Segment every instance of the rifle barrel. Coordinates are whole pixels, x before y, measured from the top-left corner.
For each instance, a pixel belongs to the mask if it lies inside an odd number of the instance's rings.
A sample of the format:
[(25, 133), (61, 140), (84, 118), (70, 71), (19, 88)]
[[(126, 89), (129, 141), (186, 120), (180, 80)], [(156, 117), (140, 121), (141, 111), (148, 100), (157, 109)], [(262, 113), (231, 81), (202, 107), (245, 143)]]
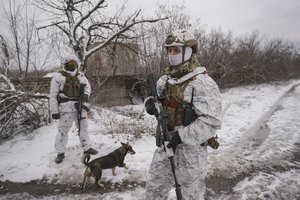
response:
[(78, 135), (80, 135), (81, 125), (80, 127), (82, 116), (83, 101), (84, 89), (86, 85), (87, 84), (80, 84), (79, 95), (77, 105), (77, 112), (78, 128)]
[(164, 145), (166, 153), (171, 163), (172, 172), (175, 182), (175, 189), (177, 200), (182, 200), (181, 186), (180, 185), (177, 180), (176, 174), (175, 171), (174, 152), (172, 148), (167, 148), (167, 144), (169, 143), (170, 139), (169, 133), (168, 130), (168, 114), (167, 112), (162, 106), (158, 99), (159, 99), (157, 91), (156, 86), (155, 76), (153, 74), (149, 74), (147, 77), (147, 82), (149, 86), (151, 94), (155, 99), (155, 101), (156, 107), (159, 113), (158, 118), (157, 116), (158, 124), (160, 124), (162, 133), (163, 133)]

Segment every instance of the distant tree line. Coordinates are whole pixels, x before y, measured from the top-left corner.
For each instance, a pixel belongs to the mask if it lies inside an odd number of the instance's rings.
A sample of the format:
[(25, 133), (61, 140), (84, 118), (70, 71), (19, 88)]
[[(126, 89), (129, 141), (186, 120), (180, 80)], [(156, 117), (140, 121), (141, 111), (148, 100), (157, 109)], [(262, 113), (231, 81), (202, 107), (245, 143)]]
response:
[(208, 71), (211, 75), (221, 87), (230, 87), (247, 84), (252, 84), (263, 83), (273, 81), (281, 81), (300, 77), (300, 57), (299, 50), (294, 45), (279, 38), (268, 39), (260, 36), (257, 31), (247, 36), (237, 38), (233, 38), (231, 33), (225, 34), (220, 30), (213, 30), (210, 34), (202, 36), (199, 41), (200, 45), (200, 53), (198, 57), (202, 65), (207, 67)]

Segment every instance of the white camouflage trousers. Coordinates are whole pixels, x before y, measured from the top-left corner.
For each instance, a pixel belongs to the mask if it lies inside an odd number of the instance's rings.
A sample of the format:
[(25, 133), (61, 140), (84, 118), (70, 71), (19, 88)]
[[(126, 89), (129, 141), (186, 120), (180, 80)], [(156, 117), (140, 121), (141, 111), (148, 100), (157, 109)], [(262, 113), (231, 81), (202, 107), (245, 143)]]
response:
[[(57, 153), (64, 153), (65, 151), (68, 139), (68, 133), (70, 130), (73, 124), (74, 121), (76, 125), (77, 128), (78, 126), (77, 115), (77, 112), (69, 112), (67, 113), (60, 113), (60, 118), (58, 124), (58, 132), (56, 136), (55, 145), (55, 149)], [(88, 150), (91, 147), (90, 140), (87, 129), (88, 127), (87, 123), (87, 119), (86, 118), (81, 120), (80, 127), (80, 131), (79, 138), (81, 146), (84, 151)], [(82, 117), (86, 117), (88, 113), (84, 110), (82, 110)]]
[[(181, 186), (181, 190), (183, 198), (183, 200), (199, 200), (204, 199), (204, 194), (206, 189), (204, 180), (207, 173), (207, 147), (195, 146), (182, 145), (178, 145), (174, 158), (175, 166), (176, 167), (175, 171), (178, 181)], [(145, 200), (164, 200), (168, 199), (168, 194), (171, 189), (175, 190), (175, 182), (173, 174), (171, 168), (170, 160), (166, 156), (166, 154), (163, 149), (159, 147), (155, 151), (151, 165), (148, 173), (148, 177), (146, 185)]]

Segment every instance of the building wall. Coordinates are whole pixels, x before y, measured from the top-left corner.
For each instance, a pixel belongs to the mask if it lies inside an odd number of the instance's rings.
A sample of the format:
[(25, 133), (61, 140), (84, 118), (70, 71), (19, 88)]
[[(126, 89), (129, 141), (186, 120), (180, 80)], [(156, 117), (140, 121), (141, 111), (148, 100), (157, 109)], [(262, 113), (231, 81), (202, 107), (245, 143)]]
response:
[(120, 106), (132, 104), (131, 103), (130, 97), (127, 91), (127, 76), (112, 76), (107, 78), (103, 85), (98, 89), (98, 87), (94, 87), (92, 86), (96, 86), (95, 81), (92, 80), (94, 79), (91, 79), (92, 90), (91, 101), (97, 105), (106, 106)]

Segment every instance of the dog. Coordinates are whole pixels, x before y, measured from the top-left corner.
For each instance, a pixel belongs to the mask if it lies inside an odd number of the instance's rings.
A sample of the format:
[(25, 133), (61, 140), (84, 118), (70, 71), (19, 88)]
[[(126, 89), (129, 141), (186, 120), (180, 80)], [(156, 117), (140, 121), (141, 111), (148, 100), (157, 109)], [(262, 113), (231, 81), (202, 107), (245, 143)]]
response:
[(116, 174), (115, 170), (117, 166), (119, 167), (123, 167), (128, 170), (128, 167), (124, 162), (125, 157), (127, 153), (131, 154), (131, 155), (135, 154), (135, 152), (132, 147), (128, 142), (126, 144), (121, 142), (122, 146), (110, 153), (104, 156), (95, 159), (90, 162), (89, 163), (90, 158), (90, 154), (85, 154), (82, 158), (82, 163), (87, 167), (84, 173), (84, 176), (82, 186), (82, 192), (86, 191), (86, 187), (91, 176), (95, 179), (95, 182), (94, 182), (97, 187), (101, 187), (100, 181), (102, 174), (102, 170), (107, 169), (112, 169), (112, 175), (116, 176)]

